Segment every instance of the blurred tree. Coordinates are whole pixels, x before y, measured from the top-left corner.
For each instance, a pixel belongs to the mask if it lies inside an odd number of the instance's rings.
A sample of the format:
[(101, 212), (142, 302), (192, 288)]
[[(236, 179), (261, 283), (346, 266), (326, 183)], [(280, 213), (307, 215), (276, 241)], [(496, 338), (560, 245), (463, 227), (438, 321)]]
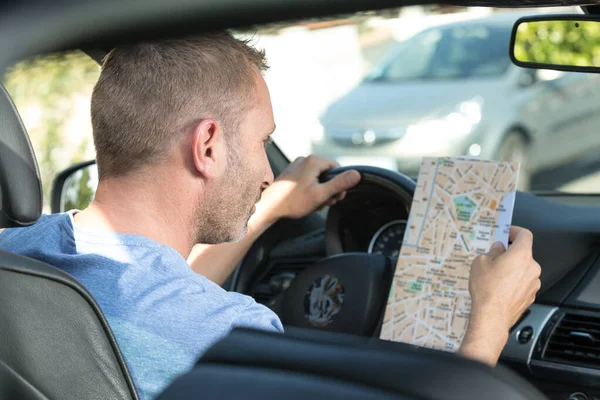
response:
[(38, 57), (18, 63), (8, 70), (3, 79), (3, 83), (12, 97), (30, 135), (40, 168), (43, 188), (45, 210), (48, 211), (52, 183), (56, 173), (74, 163), (94, 157), (91, 145), (91, 125), (88, 106), (84, 109), (81, 105), (86, 105), (89, 101), (93, 87), (99, 75), (99, 67), (96, 62), (80, 51)]

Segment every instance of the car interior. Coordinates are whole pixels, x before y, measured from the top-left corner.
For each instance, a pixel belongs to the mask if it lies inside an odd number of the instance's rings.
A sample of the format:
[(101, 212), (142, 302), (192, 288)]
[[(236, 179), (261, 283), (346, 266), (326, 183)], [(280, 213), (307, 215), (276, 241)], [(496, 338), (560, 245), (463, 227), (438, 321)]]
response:
[[(414, 399), (556, 399), (583, 400), (600, 399), (600, 194), (586, 194), (517, 192), (512, 222), (535, 233), (533, 255), (542, 267), (542, 287), (535, 302), (512, 328), (498, 365), (493, 368), (451, 354), (401, 343), (378, 340), (395, 266), (395, 257), (368, 251), (374, 236), (392, 223), (408, 218), (416, 185), (414, 177), (379, 167), (357, 165), (332, 169), (320, 178), (325, 181), (350, 168), (360, 171), (362, 182), (336, 205), (298, 220), (281, 220), (259, 238), (223, 288), (249, 295), (278, 313), (286, 329), (285, 335), (238, 329), (210, 348), (192, 370), (176, 379), (157, 399), (233, 398)], [(55, 266), (7, 252), (0, 252), (0, 399), (56, 400), (61, 399), (138, 399), (138, 395), (111, 329), (94, 299), (82, 285)], [(0, 5), (0, 67), (5, 68), (18, 60), (53, 52), (80, 48), (98, 62), (113, 45), (145, 39), (183, 36), (213, 30), (414, 5), (424, 2), (392, 0), (370, 1), (271, 0), (171, 1), (57, 1), (50, 3), (30, 0), (17, 5)], [(38, 164), (28, 134), (10, 95), (3, 87), (0, 96), (0, 229), (34, 225), (42, 212), (42, 188)], [(305, 317), (306, 288), (319, 277), (330, 274), (342, 278), (346, 288), (345, 305), (331, 324), (316, 326)], [(495, 0), (456, 0), (462, 5), (502, 8), (580, 6), (585, 15), (555, 19), (600, 22), (600, 6), (589, 0)], [(80, 163), (56, 175), (51, 196), (51, 212), (64, 212), (65, 187), (73, 173), (95, 166), (93, 160)], [(276, 177), (291, 162), (275, 144), (268, 148), (269, 160)], [(553, 65), (553, 70), (600, 72), (597, 65)], [(539, 63), (524, 61), (511, 52), (512, 63), (530, 68), (550, 68)], [(552, 19), (552, 14), (523, 22)], [(511, 49), (515, 44), (518, 22), (512, 36)]]

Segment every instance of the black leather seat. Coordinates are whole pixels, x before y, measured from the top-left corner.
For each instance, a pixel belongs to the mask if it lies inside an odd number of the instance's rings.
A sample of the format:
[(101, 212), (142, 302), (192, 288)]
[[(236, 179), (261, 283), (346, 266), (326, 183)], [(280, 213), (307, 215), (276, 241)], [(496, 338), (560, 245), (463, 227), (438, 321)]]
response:
[[(0, 252), (0, 400), (73, 400), (138, 399), (137, 395), (125, 364), (107, 322), (90, 294), (73, 278), (54, 267), (38, 261), (6, 252)], [(0, 86), (0, 228), (24, 227), (35, 223), (42, 213), (42, 194), (38, 168), (28, 136), (17, 112), (6, 90)]]
[(548, 400), (545, 396), (525, 380), (502, 366), (491, 368), (452, 354), (370, 338), (295, 328), (281, 334), (242, 329), (238, 329), (209, 349), (202, 357), (193, 370), (175, 380), (156, 400), (180, 400), (208, 398), (231, 399), (309, 399), (346, 400), (350, 399), (453, 400)]

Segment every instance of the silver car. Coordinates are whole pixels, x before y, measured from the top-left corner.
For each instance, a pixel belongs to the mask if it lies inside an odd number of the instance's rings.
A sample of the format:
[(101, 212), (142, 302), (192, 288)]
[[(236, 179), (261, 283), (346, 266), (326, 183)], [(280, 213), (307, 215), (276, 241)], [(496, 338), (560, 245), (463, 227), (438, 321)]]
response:
[(422, 157), (462, 155), (521, 162), (519, 186), (522, 190), (531, 189), (531, 178), (536, 172), (564, 165), (588, 150), (599, 150), (600, 135), (588, 135), (600, 124), (600, 94), (599, 75), (523, 69), (513, 65), (509, 58), (509, 43), (512, 26), (521, 14), (506, 12), (480, 18), (430, 28), (397, 45), (363, 82), (329, 107), (321, 117), (323, 133), (313, 136), (312, 151), (316, 154), (336, 159), (343, 165), (370, 164), (398, 170), (416, 177)]

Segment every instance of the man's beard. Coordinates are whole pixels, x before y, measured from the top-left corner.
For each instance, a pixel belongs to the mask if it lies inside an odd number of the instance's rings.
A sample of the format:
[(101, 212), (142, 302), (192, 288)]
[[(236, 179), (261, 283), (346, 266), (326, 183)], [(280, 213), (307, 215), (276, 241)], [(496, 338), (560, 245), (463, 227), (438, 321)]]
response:
[[(194, 222), (195, 243), (214, 244), (239, 241), (247, 234), (248, 222), (253, 212), (253, 205), (260, 200), (262, 190), (260, 185), (252, 187), (249, 183), (256, 179), (243, 171), (250, 170), (245, 168), (238, 153), (229, 159), (228, 172), (218, 184), (218, 189), (216, 193), (205, 193), (203, 202), (196, 207)], [(254, 199), (253, 203), (249, 204), (248, 199)]]

